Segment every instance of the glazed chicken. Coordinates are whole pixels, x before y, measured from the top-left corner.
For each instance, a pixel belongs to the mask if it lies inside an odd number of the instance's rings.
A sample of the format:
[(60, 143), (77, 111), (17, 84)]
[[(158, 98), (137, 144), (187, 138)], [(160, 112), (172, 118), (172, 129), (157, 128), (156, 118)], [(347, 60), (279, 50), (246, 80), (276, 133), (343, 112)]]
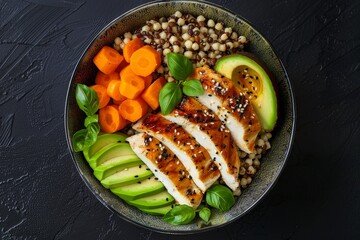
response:
[(164, 185), (168, 191), (176, 200), (180, 204), (185, 204), (194, 208), (198, 207), (202, 199), (203, 195), (202, 191), (196, 186), (185, 167), (179, 160), (175, 154), (167, 147), (161, 143), (158, 139), (152, 137), (144, 133), (139, 133), (127, 138), (127, 140), (134, 151), (140, 158), (150, 169), (154, 174)]
[(228, 129), (212, 111), (194, 99), (186, 96), (182, 101), (169, 115), (162, 116), (172, 122), (179, 124), (197, 140), (209, 153), (211, 157), (220, 170), (223, 181), (234, 191), (239, 187), (239, 181), (238, 177), (240, 165), (240, 161), (234, 141)]
[(232, 81), (215, 72), (209, 68), (205, 67), (195, 68), (193, 73), (188, 79), (198, 79), (201, 83), (205, 92), (204, 94), (195, 98), (201, 103), (213, 111), (227, 127), (235, 141), (235, 142), (240, 149), (248, 153), (253, 153), (256, 138), (261, 129), (261, 126), (252, 106), (249, 101), (241, 91), (234, 85)]
[(176, 155), (183, 164), (197, 186), (204, 192), (220, 177), (220, 172), (214, 161), (210, 156), (207, 150), (198, 143), (192, 135), (184, 130), (180, 125), (171, 122), (161, 116), (162, 115), (149, 114), (135, 124), (133, 127), (137, 131), (146, 133), (162, 142), (166, 146)]

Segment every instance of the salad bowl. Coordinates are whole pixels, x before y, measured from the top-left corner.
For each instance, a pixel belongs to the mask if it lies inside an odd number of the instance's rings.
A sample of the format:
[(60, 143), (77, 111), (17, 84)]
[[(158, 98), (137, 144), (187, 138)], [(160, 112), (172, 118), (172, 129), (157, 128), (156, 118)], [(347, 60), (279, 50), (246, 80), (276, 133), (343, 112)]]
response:
[[(269, 192), (276, 182), (285, 165), (290, 153), (295, 131), (295, 105), (292, 87), (285, 69), (270, 43), (246, 20), (238, 15), (218, 5), (202, 1), (154, 1), (137, 7), (123, 14), (111, 22), (102, 30), (98, 34), (84, 51), (75, 68), (69, 84), (64, 116), (66, 136), (70, 152), (76, 168), (86, 185), (102, 204), (128, 222), (159, 232), (175, 234), (186, 234), (200, 232), (220, 227), (235, 221), (251, 210)], [(211, 224), (200, 227), (197, 220), (188, 225), (171, 225), (166, 223), (159, 217), (146, 214), (127, 204), (102, 186), (94, 176), (92, 170), (81, 152), (75, 152), (71, 144), (73, 133), (82, 128), (85, 116), (78, 107), (75, 98), (75, 88), (78, 83), (91, 85), (94, 80), (97, 70), (92, 60), (98, 51), (105, 45), (112, 45), (115, 38), (129, 31), (133, 31), (142, 26), (147, 20), (172, 15), (176, 11), (189, 13), (195, 16), (201, 15), (224, 23), (243, 35), (251, 42), (245, 49), (263, 60), (273, 75), (277, 90), (278, 106), (278, 119), (276, 127), (272, 133), (271, 148), (262, 159), (261, 169), (256, 174), (250, 186), (243, 191), (230, 211), (224, 213), (219, 211), (213, 211), (211, 218)]]

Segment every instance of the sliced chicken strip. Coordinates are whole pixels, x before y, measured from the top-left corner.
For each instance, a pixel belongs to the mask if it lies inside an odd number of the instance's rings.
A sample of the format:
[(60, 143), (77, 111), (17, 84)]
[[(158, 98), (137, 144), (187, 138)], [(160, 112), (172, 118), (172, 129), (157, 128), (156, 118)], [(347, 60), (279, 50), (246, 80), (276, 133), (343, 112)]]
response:
[(200, 145), (193, 137), (180, 126), (167, 120), (159, 115), (149, 114), (139, 121), (132, 127), (139, 132), (144, 132), (156, 138), (173, 151), (183, 164), (197, 186), (204, 192), (220, 177), (220, 171), (205, 148)]
[(205, 93), (197, 98), (198, 101), (215, 112), (215, 113), (225, 124), (230, 131), (238, 147), (242, 150), (248, 153), (252, 153), (254, 149), (256, 138), (261, 129), (261, 126), (253, 108), (243, 93), (235, 86), (231, 80), (216, 73), (209, 68), (205, 67), (195, 68), (193, 74), (188, 78), (193, 79), (199, 79), (204, 89)]
[(154, 174), (164, 185), (168, 191), (176, 200), (180, 204), (185, 204), (194, 208), (197, 208), (201, 202), (203, 195), (202, 191), (197, 187), (184, 166), (170, 149), (165, 146), (158, 140), (144, 133), (139, 133), (127, 138), (127, 140), (134, 151), (138, 156), (150, 169)]
[(188, 132), (192, 134), (195, 138), (209, 153), (212, 159), (214, 159), (221, 173), (222, 178), (226, 184), (234, 191), (239, 187), (239, 179), (238, 177), (240, 165), (240, 161), (236, 147), (233, 139), (227, 128), (214, 113), (214, 112), (203, 105), (194, 99), (193, 98), (185, 97), (179, 105), (169, 114), (162, 117), (180, 125)]

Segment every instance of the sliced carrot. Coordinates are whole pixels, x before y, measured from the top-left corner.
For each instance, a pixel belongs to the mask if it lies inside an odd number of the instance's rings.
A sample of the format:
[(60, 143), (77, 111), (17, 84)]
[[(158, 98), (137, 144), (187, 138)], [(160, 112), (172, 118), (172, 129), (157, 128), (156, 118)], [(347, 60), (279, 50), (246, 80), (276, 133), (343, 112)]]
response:
[(152, 79), (152, 74), (149, 75), (145, 77), (143, 77), (145, 81), (145, 89), (146, 89), (151, 85), (152, 81), (153, 77)]
[(124, 59), (122, 55), (114, 49), (108, 46), (104, 46), (97, 54), (94, 58), (93, 61), (94, 63), (100, 71), (106, 74), (109, 74), (115, 71), (116, 69)]
[(108, 75), (105, 74), (100, 71), (99, 70), (95, 78), (95, 82), (97, 85), (101, 85), (107, 88), (110, 81), (113, 80), (120, 80), (120, 77), (118, 73), (114, 72)]
[(107, 88), (107, 94), (113, 99), (117, 101), (123, 101), (127, 98), (120, 93), (120, 87), (121, 81), (119, 80), (111, 80)]
[(125, 59), (126, 62), (130, 63), (130, 59), (132, 54), (137, 50), (144, 46), (143, 42), (138, 38), (136, 38), (130, 41), (126, 44), (125, 45), (123, 49), (123, 55)]
[(142, 92), (145, 88), (145, 79), (134, 74), (129, 71), (124, 71), (125, 69), (119, 74), (121, 75), (120, 94), (130, 99), (134, 99), (138, 97)]
[(145, 115), (146, 114), (148, 110), (148, 106), (145, 101), (141, 98), (136, 98), (138, 99), (128, 99), (122, 102), (119, 107), (119, 111), (122, 117), (130, 121), (131, 122), (135, 122)]
[(99, 101), (99, 109), (103, 108), (104, 107), (109, 103), (110, 99), (110, 98), (107, 93), (107, 89), (104, 86), (100, 85), (92, 85), (94, 86), (89, 86), (93, 89), (94, 89), (98, 97)]
[(158, 108), (159, 106), (159, 93), (162, 87), (165, 85), (166, 81), (163, 77), (160, 77), (152, 83), (142, 94), (141, 96), (144, 101), (154, 110)]
[(130, 59), (130, 66), (133, 72), (137, 75), (142, 76), (144, 77), (149, 75), (153, 72), (160, 66), (161, 62), (161, 57), (159, 53), (155, 49), (150, 46), (146, 45), (133, 53)]
[(99, 110), (99, 124), (102, 131), (106, 133), (113, 133), (122, 129), (126, 126), (127, 122), (126, 121), (120, 114), (117, 106), (115, 105), (109, 105)]

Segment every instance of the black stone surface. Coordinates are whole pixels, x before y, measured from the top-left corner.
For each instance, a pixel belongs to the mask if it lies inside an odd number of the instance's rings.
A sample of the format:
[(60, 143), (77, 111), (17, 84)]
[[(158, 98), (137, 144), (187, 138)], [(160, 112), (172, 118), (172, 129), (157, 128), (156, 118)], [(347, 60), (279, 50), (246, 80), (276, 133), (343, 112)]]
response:
[(298, 117), (297, 132), (294, 147), (286, 168), (275, 187), (255, 209), (238, 221), (218, 230), (183, 237), (159, 234), (135, 226), (122, 220), (98, 202), (82, 181), (75, 168), (68, 151), (64, 132), (63, 115), (66, 92), (71, 73), (85, 47), (101, 28), (122, 13), (146, 1), (92, 0), (0, 0), (0, 235), (2, 239), (206, 239), (360, 239), (360, 233), (360, 77), (360, 1), (306, 1), (284, 0), (277, 1), (243, 0), (222, 0), (212, 1), (232, 10), (250, 21), (273, 45), (286, 67), (295, 91)]

